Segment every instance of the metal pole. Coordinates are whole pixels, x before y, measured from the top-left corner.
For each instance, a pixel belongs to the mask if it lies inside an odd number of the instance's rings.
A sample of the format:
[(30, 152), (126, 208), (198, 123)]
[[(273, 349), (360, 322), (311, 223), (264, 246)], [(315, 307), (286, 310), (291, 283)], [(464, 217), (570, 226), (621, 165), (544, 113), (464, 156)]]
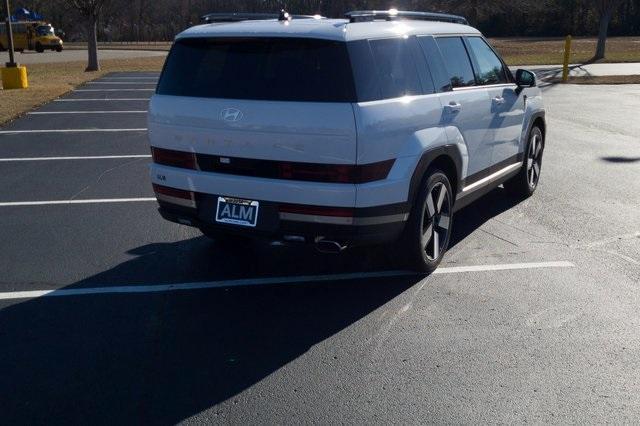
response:
[(14, 56), (14, 45), (11, 24), (11, 18), (9, 0), (5, 0), (5, 4), (7, 13), (6, 24), (7, 30), (7, 34), (9, 45), (9, 58), (10, 58), (8, 63), (6, 63), (6, 67), (17, 67)]

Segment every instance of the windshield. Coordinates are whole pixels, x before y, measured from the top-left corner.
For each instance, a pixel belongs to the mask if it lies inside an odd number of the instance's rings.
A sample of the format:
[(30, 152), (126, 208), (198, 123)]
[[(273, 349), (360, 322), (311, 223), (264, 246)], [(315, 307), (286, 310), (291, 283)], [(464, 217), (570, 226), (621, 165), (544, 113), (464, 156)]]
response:
[(355, 98), (352, 73), (345, 43), (325, 40), (286, 38), (230, 38), (208, 39), (199, 38), (178, 40), (172, 49), (168, 58), (158, 86), (158, 93), (168, 95), (217, 98), (287, 101), (326, 102), (352, 102)]
[(38, 36), (45, 36), (49, 35), (50, 36), (55, 36), (54, 28), (51, 26), (38, 26), (35, 31)]

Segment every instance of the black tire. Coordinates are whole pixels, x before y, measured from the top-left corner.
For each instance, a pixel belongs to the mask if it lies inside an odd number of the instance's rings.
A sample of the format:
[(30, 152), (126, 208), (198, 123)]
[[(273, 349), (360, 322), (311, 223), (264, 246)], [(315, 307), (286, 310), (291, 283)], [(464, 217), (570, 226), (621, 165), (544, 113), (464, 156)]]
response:
[(63, 47), (59, 46), (55, 48), (56, 53), (57, 52), (61, 52), (63, 51)]
[(420, 191), (413, 205), (407, 225), (400, 243), (411, 268), (419, 272), (431, 273), (438, 267), (448, 247), (453, 223), (453, 196), (450, 182), (447, 176), (441, 171), (436, 169), (428, 171), (422, 183)]
[(251, 243), (252, 239), (248, 237), (239, 235), (228, 234), (211, 231), (203, 228), (199, 228), (203, 235), (212, 240), (218, 244), (222, 246), (229, 247), (246, 247)]
[(542, 160), (544, 149), (544, 135), (540, 127), (534, 126), (529, 133), (525, 153), (525, 157), (520, 172), (514, 177), (504, 183), (504, 187), (510, 195), (519, 198), (526, 198), (531, 196), (535, 191), (538, 185), (542, 164)]
[(44, 48), (38, 43), (37, 45), (36, 43), (35, 49), (37, 53), (42, 53), (44, 52)]
[(2, 44), (0, 44), (0, 52), (3, 52), (7, 50), (7, 48), (6, 50)]

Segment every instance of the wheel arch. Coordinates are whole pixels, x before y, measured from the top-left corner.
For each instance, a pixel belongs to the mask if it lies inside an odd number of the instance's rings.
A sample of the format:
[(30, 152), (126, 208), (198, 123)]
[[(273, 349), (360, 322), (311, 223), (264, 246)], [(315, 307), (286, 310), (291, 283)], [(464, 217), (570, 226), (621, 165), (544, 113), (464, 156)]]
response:
[(520, 152), (524, 152), (526, 148), (528, 141), (529, 136), (531, 131), (534, 126), (540, 126), (543, 136), (543, 141), (545, 140), (546, 136), (547, 129), (544, 110), (540, 110), (532, 113), (523, 129), (522, 137), (521, 142)]
[(459, 185), (462, 179), (462, 157), (457, 146), (452, 144), (449, 144), (434, 148), (423, 153), (413, 173), (410, 184), (408, 200), (409, 205), (412, 206), (419, 191), (422, 182), (429, 171), (437, 168), (446, 174), (449, 179), (452, 189), (454, 201), (459, 189)]
[(529, 133), (533, 127), (539, 127), (541, 130), (544, 142), (546, 135), (546, 122), (544, 116), (544, 114), (540, 114), (535, 117), (532, 117), (533, 120), (529, 130)]

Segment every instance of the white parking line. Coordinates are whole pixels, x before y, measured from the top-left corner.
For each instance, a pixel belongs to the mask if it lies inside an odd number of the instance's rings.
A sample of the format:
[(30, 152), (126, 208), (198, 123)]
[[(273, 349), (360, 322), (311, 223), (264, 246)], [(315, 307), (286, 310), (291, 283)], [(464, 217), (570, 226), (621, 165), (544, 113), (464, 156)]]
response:
[(147, 98), (87, 98), (85, 99), (55, 99), (54, 102), (76, 102), (97, 101), (147, 101), (147, 102), (151, 99)]
[(153, 88), (145, 89), (137, 88), (133, 88), (129, 89), (125, 88), (120, 88), (122, 89), (75, 89), (74, 92), (110, 92), (131, 91), (154, 91), (157, 89)]
[(128, 114), (143, 113), (147, 113), (147, 110), (134, 110), (124, 111), (120, 110), (116, 111), (106, 111), (101, 111), (42, 111), (28, 112), (27, 115), (46, 115), (69, 114)]
[(444, 273), (453, 273), (476, 272), (512, 270), (525, 269), (548, 268), (558, 268), (575, 267), (573, 263), (566, 261), (557, 261), (553, 262), (524, 263), (506, 264), (484, 265), (453, 267), (438, 269), (433, 274)]
[(143, 202), (156, 201), (156, 197), (142, 197), (140, 198), (126, 198), (104, 199), (84, 199), (62, 200), (40, 201), (31, 201), (9, 202), (0, 202), (0, 207), (32, 206), (53, 205), (89, 204), (116, 203)]
[(0, 134), (12, 134), (35, 133), (69, 133), (92, 132), (138, 132), (147, 131), (147, 128), (127, 128), (125, 129), (53, 129), (31, 130), (8, 130), (0, 131)]
[(117, 159), (140, 158), (151, 158), (151, 155), (111, 155), (109, 156), (79, 156), (57, 157), (37, 157), (15, 158), (0, 158), (0, 162), (10, 162), (33, 161), (44, 161), (67, 160), (85, 160), (108, 159)]
[[(195, 290), (249, 286), (258, 286), (276, 284), (291, 284), (313, 282), (323, 282), (383, 278), (419, 276), (411, 271), (381, 271), (379, 272), (353, 273), (322, 275), (275, 277), (271, 278), (255, 278), (217, 281), (151, 285), (132, 285), (105, 287), (97, 287), (70, 289), (22, 291), (0, 293), (0, 300), (46, 297), (62, 297), (86, 295), (136, 293), (155, 293), (176, 291)], [(571, 262), (562, 262), (545, 262), (525, 264), (482, 265), (467, 267), (439, 268), (433, 274), (444, 274), (536, 268), (575, 267)]]

